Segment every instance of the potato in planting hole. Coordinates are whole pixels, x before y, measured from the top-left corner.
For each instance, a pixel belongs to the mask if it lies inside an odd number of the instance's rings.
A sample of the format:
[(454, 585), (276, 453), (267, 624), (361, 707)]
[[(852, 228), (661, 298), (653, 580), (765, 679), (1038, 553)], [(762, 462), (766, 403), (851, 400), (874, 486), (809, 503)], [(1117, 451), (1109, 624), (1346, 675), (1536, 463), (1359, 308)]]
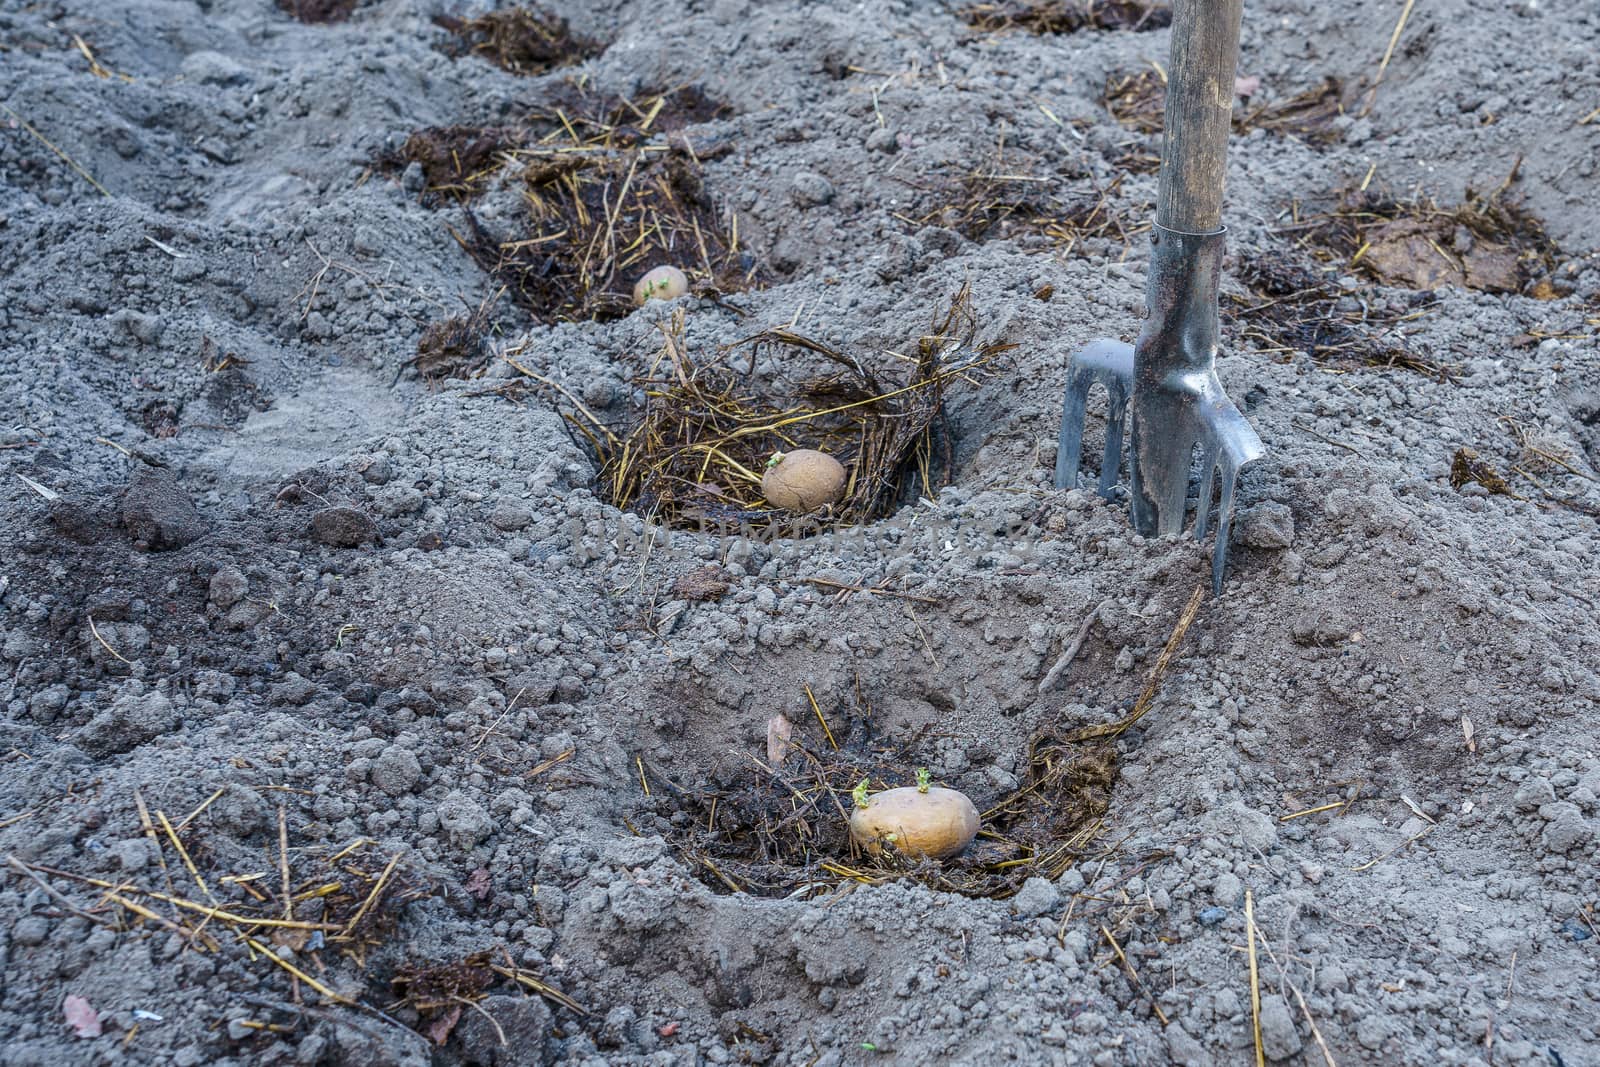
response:
[(887, 845), (901, 854), (939, 859), (950, 857), (964, 850), (975, 837), (980, 825), (979, 813), (970, 799), (958, 790), (927, 786), (925, 773), (918, 776), (923, 785), (897, 788), (866, 796), (864, 788), (857, 789), (857, 805), (849, 818), (852, 838), (875, 856)]

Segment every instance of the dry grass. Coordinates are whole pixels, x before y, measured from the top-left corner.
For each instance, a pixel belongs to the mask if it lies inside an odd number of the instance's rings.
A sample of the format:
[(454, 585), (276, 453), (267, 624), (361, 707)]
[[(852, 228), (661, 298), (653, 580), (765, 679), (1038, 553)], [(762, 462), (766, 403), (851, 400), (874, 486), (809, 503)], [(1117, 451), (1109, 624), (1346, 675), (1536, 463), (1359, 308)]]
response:
[[(663, 345), (649, 371), (634, 383), (647, 398), (628, 426), (615, 432), (567, 397), (570, 419), (588, 437), (600, 459), (601, 492), (610, 503), (672, 524), (693, 527), (740, 525), (761, 532), (804, 534), (820, 519), (831, 525), (869, 522), (889, 512), (910, 491), (933, 492), (938, 470), (949, 468), (948, 458), (939, 455), (945, 389), (979, 372), (1010, 345), (975, 343), (978, 324), (966, 286), (935, 317), (929, 332), (913, 339), (905, 376), (897, 382), (869, 361), (785, 329), (767, 329), (727, 347), (698, 354), (686, 341), (683, 315), (663, 326)], [(842, 501), (804, 523), (789, 513), (771, 508), (762, 497), (760, 478), (772, 453), (801, 447), (821, 449), (837, 458), (850, 473)], [(783, 352), (786, 365), (825, 368), (825, 373), (795, 383), (758, 381), (753, 372), (759, 352)]]
[(957, 11), (957, 15), (980, 32), (997, 32), (1018, 29), (1041, 35), (1071, 34), (1086, 30), (1118, 30), (1137, 31), (1152, 30), (1170, 25), (1172, 16), (1170, 4), (1141, 0), (997, 0), (971, 4)]

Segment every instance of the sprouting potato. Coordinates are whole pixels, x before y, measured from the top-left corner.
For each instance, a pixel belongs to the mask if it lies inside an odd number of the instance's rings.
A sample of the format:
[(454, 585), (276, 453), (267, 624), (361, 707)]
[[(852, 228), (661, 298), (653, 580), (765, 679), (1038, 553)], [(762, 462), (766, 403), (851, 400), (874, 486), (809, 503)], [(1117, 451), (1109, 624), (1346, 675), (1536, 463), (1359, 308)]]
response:
[(805, 513), (838, 501), (843, 494), (847, 480), (845, 470), (839, 462), (825, 453), (809, 449), (798, 449), (790, 452), (775, 454), (761, 480), (763, 494), (768, 503), (791, 512)]
[(688, 293), (688, 280), (684, 272), (675, 266), (665, 265), (653, 268), (641, 277), (634, 287), (633, 294), (634, 303), (641, 306), (651, 299), (671, 300)]
[(870, 853), (878, 854), (886, 844), (899, 853), (941, 859), (957, 854), (969, 845), (979, 829), (979, 813), (970, 799), (962, 792), (948, 788), (923, 786), (895, 788), (866, 797), (864, 806), (859, 801), (850, 818), (850, 830), (853, 838)]

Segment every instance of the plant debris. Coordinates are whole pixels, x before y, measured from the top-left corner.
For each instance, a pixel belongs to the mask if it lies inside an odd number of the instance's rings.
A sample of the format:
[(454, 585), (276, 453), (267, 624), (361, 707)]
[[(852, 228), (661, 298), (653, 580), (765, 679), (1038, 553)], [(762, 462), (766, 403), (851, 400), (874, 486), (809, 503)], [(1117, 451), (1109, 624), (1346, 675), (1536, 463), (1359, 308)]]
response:
[(416, 356), (410, 361), (424, 380), (433, 381), (441, 379), (472, 377), (488, 363), (489, 351), (486, 335), (489, 325), (489, 303), (485, 302), (472, 311), (429, 323), (419, 339)]
[(492, 966), (493, 953), (482, 950), (457, 961), (431, 964), (407, 964), (398, 969), (391, 981), (392, 988), (400, 998), (389, 1010), (407, 1006), (416, 1012), (436, 1045), (443, 1045), (461, 1016), (464, 1007), (482, 999), (498, 977)]
[(702, 182), (703, 163), (731, 147), (707, 144), (698, 150), (677, 131), (721, 115), (725, 107), (691, 85), (634, 98), (606, 98), (572, 85), (558, 104), (529, 114), (521, 127), (437, 127), (417, 131), (382, 161), (390, 170), (420, 163), (425, 179), (424, 201), (437, 205), (451, 200), (466, 205), (507, 177), (517, 185), (522, 207), (510, 222), (490, 225), (467, 208), (467, 233), (454, 236), (479, 265), (502, 284), (512, 300), (544, 322), (617, 318), (631, 312), (633, 284), (651, 268), (671, 264), (686, 272), (696, 294), (716, 297), (761, 283), (757, 260), (740, 248), (736, 216), (717, 205)]
[(1249, 291), (1224, 293), (1224, 307), (1240, 342), (1249, 342), (1257, 352), (1290, 356), (1297, 353), (1316, 361), (1403, 368), (1443, 380), (1453, 378), (1454, 370), (1406, 347), (1403, 325), (1426, 314), (1434, 302), (1431, 294), (1419, 293), (1410, 301), (1376, 301), (1343, 292), (1338, 285), (1336, 265), (1312, 265), (1315, 261), (1289, 252), (1240, 252), (1233, 272)]
[[(839, 460), (850, 472), (843, 498), (820, 513), (829, 525), (867, 523), (888, 513), (908, 491), (935, 492), (936, 470), (949, 471), (948, 437), (940, 432), (945, 388), (981, 370), (1011, 344), (975, 342), (978, 324), (966, 285), (934, 319), (930, 332), (914, 340), (916, 356), (904, 381), (889, 381), (860, 358), (785, 329), (766, 330), (702, 356), (690, 350), (681, 312), (662, 327), (663, 347), (648, 372), (634, 383), (646, 396), (630, 425), (618, 434), (580, 407), (568, 417), (588, 438), (599, 456), (601, 493), (614, 506), (687, 527), (742, 525), (760, 533), (800, 535), (820, 529), (820, 523), (801, 520), (768, 506), (762, 495), (761, 474), (772, 453), (802, 447), (822, 449)], [(830, 372), (797, 383), (760, 381), (753, 375), (758, 353), (782, 352), (788, 365), (831, 367)]]
[[(1343, 84), (1336, 78), (1326, 77), (1318, 85), (1281, 101), (1235, 107), (1232, 122), (1233, 133), (1242, 135), (1258, 128), (1277, 134), (1294, 137), (1315, 145), (1325, 145), (1341, 139), (1342, 131), (1333, 121), (1345, 112)], [(1116, 72), (1108, 77), (1102, 100), (1111, 116), (1126, 128), (1143, 134), (1159, 134), (1163, 128), (1167, 82), (1166, 71), (1154, 66), (1142, 69)]]
[[(417, 1013), (427, 1036), (440, 1046), (445, 1044), (463, 1013), (483, 999), (500, 979), (509, 979), (525, 991), (531, 991), (576, 1014), (587, 1015), (588, 1011), (570, 997), (547, 984), (534, 973), (513, 965), (507, 952), (503, 948), (483, 950), (454, 961), (406, 964), (397, 969), (391, 981), (392, 988), (399, 999), (388, 1006), (391, 1011), (408, 1008)], [(495, 962), (497, 957), (505, 959), (505, 964)]]
[(516, 6), (489, 11), (478, 17), (466, 19), (448, 15), (437, 15), (433, 21), (456, 37), (459, 50), (479, 55), (504, 70), (519, 75), (536, 75), (577, 63), (602, 51), (601, 43), (572, 34), (567, 20), (536, 8)]
[(342, 22), (348, 19), (356, 7), (359, 0), (278, 0), (278, 7), (300, 22), (314, 24), (325, 24)]
[(973, 3), (959, 10), (957, 15), (976, 29), (987, 33), (1021, 29), (1038, 35), (1075, 33), (1085, 30), (1113, 30), (1146, 31), (1171, 25), (1172, 12), (1170, 4), (1141, 0), (999, 0), (995, 2)]
[(461, 242), (477, 263), (504, 285), (511, 299), (544, 321), (621, 318), (633, 310), (632, 289), (639, 276), (661, 263), (676, 265), (690, 277), (693, 290), (700, 294), (720, 294), (748, 288), (759, 280), (753, 258), (739, 252), (736, 222), (725, 221), (701, 183), (699, 162), (686, 151), (673, 150), (663, 156), (636, 152), (590, 156), (552, 155), (527, 163), (523, 229), (508, 240), (495, 238), (469, 213), (470, 235)]
[(507, 154), (525, 142), (529, 134), (511, 127), (448, 126), (427, 128), (413, 132), (398, 151), (383, 161), (396, 170), (414, 162), (421, 167), (425, 182), (423, 202), (435, 207), (446, 201), (466, 201), (481, 194), (500, 169), (512, 161)]
[(1554, 299), (1562, 294), (1553, 280), (1559, 251), (1537, 218), (1505, 194), (1517, 177), (1520, 160), (1500, 186), (1486, 195), (1467, 190), (1463, 203), (1448, 208), (1421, 194), (1403, 201), (1382, 190), (1363, 187), (1338, 196), (1333, 210), (1300, 223), (1308, 244), (1320, 247), (1319, 259), (1343, 259), (1381, 284), (1430, 291), (1448, 285), (1495, 293), (1519, 293), (1541, 299)]
[[(1516, 167), (1494, 192), (1481, 196), (1469, 190), (1462, 205), (1446, 208), (1423, 196), (1402, 200), (1365, 185), (1333, 195), (1334, 206), (1324, 213), (1303, 218), (1296, 203), (1293, 221), (1278, 232), (1296, 234), (1295, 252), (1241, 253), (1235, 273), (1250, 289), (1249, 295), (1228, 294), (1227, 300), (1241, 336), (1267, 352), (1300, 353), (1319, 360), (1346, 359), (1369, 365), (1405, 367), (1435, 377), (1454, 379), (1453, 369), (1407, 348), (1402, 325), (1427, 313), (1435, 301), (1433, 290), (1448, 285), (1551, 299), (1561, 294), (1554, 280), (1558, 250), (1534, 217), (1504, 195), (1518, 173)], [(1363, 288), (1343, 288), (1336, 279), (1357, 269), (1379, 284), (1415, 291), (1408, 296), (1379, 295)]]
[(1087, 192), (1068, 192), (1064, 179), (1037, 175), (1034, 167), (1022, 161), (1009, 167), (1001, 157), (990, 166), (953, 178), (905, 182), (924, 193), (931, 204), (915, 216), (899, 216), (915, 227), (938, 226), (953, 229), (973, 241), (1038, 236), (1051, 248), (1065, 255), (1086, 239), (1102, 239), (1123, 245), (1149, 228), (1150, 203), (1124, 203), (1119, 196), (1125, 175), (1119, 175), (1103, 188)]
[(1519, 420), (1508, 415), (1497, 419), (1506, 425), (1519, 449), (1518, 467), (1512, 468), (1526, 474), (1554, 474), (1562, 472), (1588, 479), (1592, 477), (1574, 466), (1575, 453), (1563, 439), (1540, 428), (1530, 428)]
[[(137, 791), (134, 797), (144, 835), (158, 850), (166, 889), (147, 888), (127, 879), (116, 883), (10, 858), (9, 864), (48, 888), (42, 876), (46, 874), (99, 890), (106, 905), (122, 908), (133, 927), (148, 924), (168, 931), (198, 950), (214, 953), (229, 951), (292, 984), (297, 1000), (301, 984), (331, 1003), (360, 1007), (360, 1002), (317, 977), (330, 971), (324, 952), (337, 952), (360, 972), (370, 951), (389, 942), (404, 908), (434, 891), (397, 852), (386, 859), (364, 838), (336, 851), (317, 847), (288, 848), (287, 822), (280, 808), (277, 842), (262, 870), (241, 874), (217, 871), (204, 837), (191, 823), (225, 792), (220, 789), (176, 825), (159, 809), (152, 814)], [(179, 890), (186, 871), (194, 890)], [(98, 923), (110, 921), (74, 908)]]
[(1476, 451), (1463, 445), (1457, 449), (1453, 456), (1449, 481), (1452, 487), (1458, 491), (1470, 484), (1477, 484), (1492, 494), (1505, 495), (1518, 499), (1525, 499), (1514, 491), (1503, 477), (1490, 465), (1481, 459)]

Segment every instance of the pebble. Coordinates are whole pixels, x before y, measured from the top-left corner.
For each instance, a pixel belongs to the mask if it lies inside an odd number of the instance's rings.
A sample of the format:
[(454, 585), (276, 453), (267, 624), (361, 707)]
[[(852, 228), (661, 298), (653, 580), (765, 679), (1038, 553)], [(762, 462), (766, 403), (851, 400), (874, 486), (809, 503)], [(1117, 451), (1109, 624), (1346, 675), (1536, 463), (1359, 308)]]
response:
[(150, 855), (147, 841), (143, 838), (128, 838), (117, 842), (113, 847), (112, 851), (122, 869), (131, 872), (143, 869), (149, 861)]
[(791, 182), (791, 198), (799, 207), (812, 207), (828, 204), (834, 199), (835, 191), (833, 184), (824, 176), (811, 171), (801, 171), (795, 175)]
[(349, 548), (357, 546), (368, 540), (375, 540), (377, 533), (375, 523), (366, 513), (356, 508), (344, 506), (334, 506), (320, 509), (313, 515), (310, 526), (310, 534), (313, 539), (328, 546)]
[(1513, 804), (1520, 811), (1535, 811), (1546, 804), (1554, 802), (1556, 798), (1552, 784), (1548, 778), (1540, 776), (1530, 776), (1517, 789), (1513, 796)]
[(373, 761), (370, 768), (370, 781), (389, 796), (396, 797), (412, 792), (422, 776), (422, 769), (418, 758), (412, 751), (399, 745), (389, 745)]
[(135, 461), (122, 504), (123, 522), (129, 534), (137, 544), (152, 551), (182, 548), (207, 533), (208, 525), (196, 508), (192, 500), (170, 472)]
[(441, 829), (452, 846), (462, 850), (469, 850), (481, 842), (493, 832), (494, 825), (489, 815), (477, 801), (461, 791), (452, 791), (441, 801), (436, 810)]
[(1243, 886), (1239, 878), (1231, 872), (1223, 872), (1215, 881), (1212, 895), (1217, 904), (1226, 907), (1232, 907), (1237, 905), (1243, 893)]
[(226, 610), (246, 598), (249, 590), (249, 580), (237, 567), (226, 566), (219, 569), (211, 578), (208, 588), (208, 598), (217, 608)]
[(194, 83), (226, 86), (242, 83), (249, 79), (249, 71), (242, 63), (230, 56), (210, 50), (200, 50), (187, 55), (179, 68), (186, 79)]
[(1541, 814), (1548, 820), (1541, 834), (1541, 844), (1550, 852), (1564, 854), (1592, 841), (1595, 836), (1594, 827), (1584, 818), (1580, 809), (1570, 802), (1560, 801), (1541, 808)]
[(514, 532), (524, 529), (533, 522), (533, 512), (523, 504), (506, 502), (496, 506), (490, 515), (489, 521), (495, 528), (503, 532)]
[(1278, 839), (1278, 823), (1272, 817), (1241, 804), (1236, 803), (1229, 806), (1229, 815), (1240, 836), (1248, 846), (1262, 852), (1267, 852), (1276, 846)]
[(42, 916), (27, 915), (17, 920), (12, 929), (12, 939), (14, 943), (25, 946), (37, 946), (45, 940), (49, 931), (49, 920)]
[(870, 151), (892, 153), (898, 150), (898, 138), (895, 130), (885, 127), (877, 127), (865, 138), (865, 147)]
[(1295, 528), (1292, 512), (1288, 506), (1281, 503), (1268, 501), (1242, 510), (1238, 514), (1235, 541), (1246, 546), (1264, 549), (1286, 549), (1293, 543)]

